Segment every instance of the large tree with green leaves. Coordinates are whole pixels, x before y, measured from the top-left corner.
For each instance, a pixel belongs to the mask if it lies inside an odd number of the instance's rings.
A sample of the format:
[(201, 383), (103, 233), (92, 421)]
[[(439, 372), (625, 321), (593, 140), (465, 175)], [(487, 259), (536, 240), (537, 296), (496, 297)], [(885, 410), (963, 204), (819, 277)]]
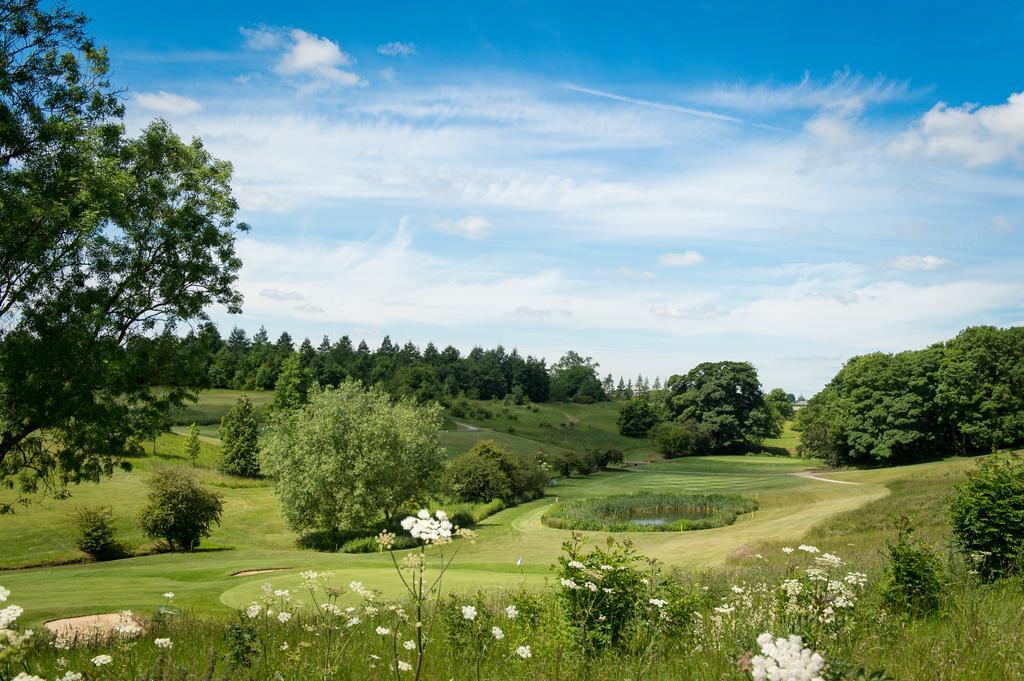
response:
[(665, 407), (674, 420), (681, 423), (692, 422), (698, 424), (709, 439), (709, 450), (714, 453), (730, 452), (743, 450), (748, 442), (773, 435), (775, 426), (769, 415), (756, 369), (749, 362), (722, 361), (701, 363), (684, 375), (672, 375), (666, 384), (668, 393)]
[(285, 519), (291, 528), (299, 532), (318, 531), (335, 532), (366, 528), (378, 521), (392, 519), (405, 504), (424, 501), (429, 493), (437, 489), (445, 460), (444, 450), (439, 446), (437, 432), (441, 425), (440, 407), (434, 403), (419, 405), (409, 398), (394, 401), (379, 385), (366, 390), (359, 382), (345, 381), (337, 388), (312, 388), (307, 403), (272, 420), (262, 443), (262, 470), (272, 477)]
[[(231, 165), (212, 158), (199, 141), (182, 142), (162, 120), (152, 123), (136, 139), (125, 138), (117, 95), (107, 80), (107, 56), (85, 35), (85, 17), (62, 7), (27, 0), (0, 5), (0, 467), (0, 486), (22, 501), (44, 486), (62, 495), (67, 485), (111, 473), (121, 453), (134, 451), (161, 426), (168, 408), (181, 404), (205, 373), (205, 354), (183, 354), (174, 327), (205, 318), (204, 310), (214, 301), (238, 312), (242, 298), (233, 286), (240, 263), (234, 252), (234, 233), (247, 227), (235, 221), (237, 206), (230, 189)], [(0, 502), (0, 511), (11, 509), (14, 498)]]
[(222, 444), (218, 467), (223, 472), (244, 477), (256, 477), (260, 474), (258, 436), (258, 420), (253, 402), (243, 394), (222, 418), (219, 433)]
[(553, 401), (592, 403), (609, 399), (603, 390), (601, 380), (598, 376), (597, 370), (600, 366), (590, 357), (584, 357), (573, 351), (569, 351), (556, 363), (551, 366), (550, 373), (550, 392), (549, 397)]

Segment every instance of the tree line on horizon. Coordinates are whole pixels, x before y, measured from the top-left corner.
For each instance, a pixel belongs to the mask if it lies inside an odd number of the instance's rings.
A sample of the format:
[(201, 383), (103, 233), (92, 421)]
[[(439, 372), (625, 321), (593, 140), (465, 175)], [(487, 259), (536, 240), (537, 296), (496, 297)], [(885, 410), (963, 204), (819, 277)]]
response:
[(898, 465), (951, 455), (987, 453), (1024, 445), (1024, 327), (975, 326), (966, 329), (952, 339), (922, 349), (891, 354), (878, 352), (851, 358), (836, 375), (798, 414), (797, 427), (801, 433), (799, 450), (802, 455), (821, 458), (833, 465)]
[(600, 379), (598, 363), (571, 350), (550, 366), (545, 359), (522, 355), (514, 348), (508, 352), (501, 344), (488, 350), (478, 346), (465, 354), (450, 344), (442, 349), (429, 342), (422, 350), (410, 341), (400, 346), (387, 335), (374, 350), (363, 339), (357, 343), (346, 334), (332, 342), (326, 334), (316, 346), (308, 337), (298, 344), (288, 332), (283, 332), (273, 342), (263, 326), (251, 337), (242, 329), (235, 326), (225, 338), (214, 324), (207, 324), (181, 338), (182, 354), (194, 358), (199, 387), (244, 390), (274, 390), (290, 358), (295, 357), (306, 385), (337, 386), (349, 378), (367, 385), (380, 385), (394, 397), (412, 397), (419, 401), (446, 401), (460, 396), (472, 399), (489, 400), (510, 397), (518, 402), (567, 402), (588, 403), (646, 397), (663, 388), (658, 377), (653, 382), (641, 375), (627, 381), (619, 377), (617, 385), (611, 373)]

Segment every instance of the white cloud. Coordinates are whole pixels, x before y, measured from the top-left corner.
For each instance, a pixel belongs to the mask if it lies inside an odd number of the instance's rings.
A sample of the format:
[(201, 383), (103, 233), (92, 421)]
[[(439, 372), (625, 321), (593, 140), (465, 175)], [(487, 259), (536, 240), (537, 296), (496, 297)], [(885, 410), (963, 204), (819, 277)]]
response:
[(405, 43), (396, 41), (382, 44), (377, 47), (377, 52), (386, 56), (408, 56), (417, 54), (417, 46), (413, 43)]
[(893, 258), (882, 263), (883, 266), (889, 269), (911, 272), (918, 271), (933, 271), (943, 267), (949, 264), (949, 260), (933, 255), (907, 255)]
[(992, 229), (997, 234), (1003, 235), (1010, 234), (1014, 229), (1014, 224), (1010, 219), (1002, 215), (997, 215), (992, 220)]
[(760, 113), (828, 108), (833, 109), (861, 108), (865, 106), (909, 99), (917, 95), (910, 90), (908, 83), (894, 81), (880, 77), (868, 79), (846, 70), (833, 74), (829, 81), (815, 81), (806, 71), (798, 84), (725, 84), (694, 91), (688, 96), (691, 100), (704, 104), (733, 110)]
[(321, 37), (299, 29), (291, 29), (288, 33), (290, 43), (275, 68), (278, 74), (289, 76), (304, 76), (312, 79), (315, 84), (327, 86), (332, 85), (347, 87), (357, 85), (362, 82), (357, 74), (340, 68), (352, 64), (352, 58), (342, 51), (337, 43), (325, 37)]
[(704, 258), (698, 251), (688, 250), (688, 251), (676, 253), (666, 253), (661, 255), (658, 260), (661, 265), (666, 266), (693, 266), (703, 262)]
[(304, 300), (304, 296), (297, 291), (273, 289), (262, 289), (259, 294), (261, 297), (273, 300), (286, 301)]
[(299, 305), (295, 305), (293, 309), (300, 312), (306, 312), (315, 314), (319, 314), (324, 312), (323, 308), (317, 305), (311, 304), (301, 304)]
[(961, 161), (968, 167), (984, 166), (1007, 160), (1024, 161), (1024, 91), (1010, 95), (1006, 103), (987, 106), (969, 103), (959, 107), (952, 107), (943, 102), (938, 103), (908, 130), (890, 144), (890, 151), (897, 156), (906, 157), (919, 156), (945, 158)]
[(184, 96), (164, 91), (151, 93), (136, 93), (133, 98), (138, 105), (156, 113), (171, 116), (184, 116), (198, 112), (203, 108), (197, 100)]
[(240, 27), (239, 30), (245, 39), (245, 47), (249, 49), (258, 50), (274, 50), (284, 45), (285, 33), (283, 30), (260, 24), (253, 27)]
[(436, 231), (452, 234), (475, 240), (483, 239), (493, 231), (493, 224), (486, 219), (480, 216), (468, 216), (456, 221), (448, 220), (439, 220), (435, 222), (433, 226)]
[(385, 82), (392, 83), (396, 81), (396, 72), (394, 68), (390, 67), (384, 67), (377, 72)]

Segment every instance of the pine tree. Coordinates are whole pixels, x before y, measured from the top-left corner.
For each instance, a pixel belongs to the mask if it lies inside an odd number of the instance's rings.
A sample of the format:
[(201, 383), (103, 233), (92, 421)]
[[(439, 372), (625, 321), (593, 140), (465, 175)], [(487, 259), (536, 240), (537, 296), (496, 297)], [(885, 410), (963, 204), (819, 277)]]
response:
[(655, 391), (659, 391), (663, 388), (660, 381), (660, 377), (656, 377), (654, 382), (653, 385), (653, 390)]
[(197, 462), (200, 452), (199, 429), (197, 423), (192, 423), (189, 428), (188, 434), (184, 448), (186, 456), (191, 460), (193, 468), (197, 465)]
[(256, 477), (259, 473), (257, 434), (257, 421), (255, 409), (251, 401), (243, 395), (234, 406), (226, 413), (221, 422), (220, 433), (222, 448), (219, 468), (222, 472), (245, 477)]
[(618, 382), (616, 390), (616, 398), (619, 400), (624, 400), (629, 398), (627, 387), (622, 377), (620, 375)]

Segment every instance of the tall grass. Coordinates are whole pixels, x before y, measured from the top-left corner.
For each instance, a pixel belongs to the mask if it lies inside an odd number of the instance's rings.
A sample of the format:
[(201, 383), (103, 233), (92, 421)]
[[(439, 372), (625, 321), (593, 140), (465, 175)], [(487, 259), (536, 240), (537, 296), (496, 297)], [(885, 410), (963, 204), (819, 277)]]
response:
[[(757, 508), (757, 502), (735, 495), (709, 494), (684, 495), (665, 493), (641, 492), (630, 495), (621, 495), (592, 499), (576, 499), (553, 505), (543, 516), (543, 522), (552, 528), (597, 531), (628, 532), (683, 531), (706, 529), (732, 524), (740, 514), (750, 512)], [(636, 523), (637, 518), (653, 519), (664, 515), (664, 522), (643, 524)]]

